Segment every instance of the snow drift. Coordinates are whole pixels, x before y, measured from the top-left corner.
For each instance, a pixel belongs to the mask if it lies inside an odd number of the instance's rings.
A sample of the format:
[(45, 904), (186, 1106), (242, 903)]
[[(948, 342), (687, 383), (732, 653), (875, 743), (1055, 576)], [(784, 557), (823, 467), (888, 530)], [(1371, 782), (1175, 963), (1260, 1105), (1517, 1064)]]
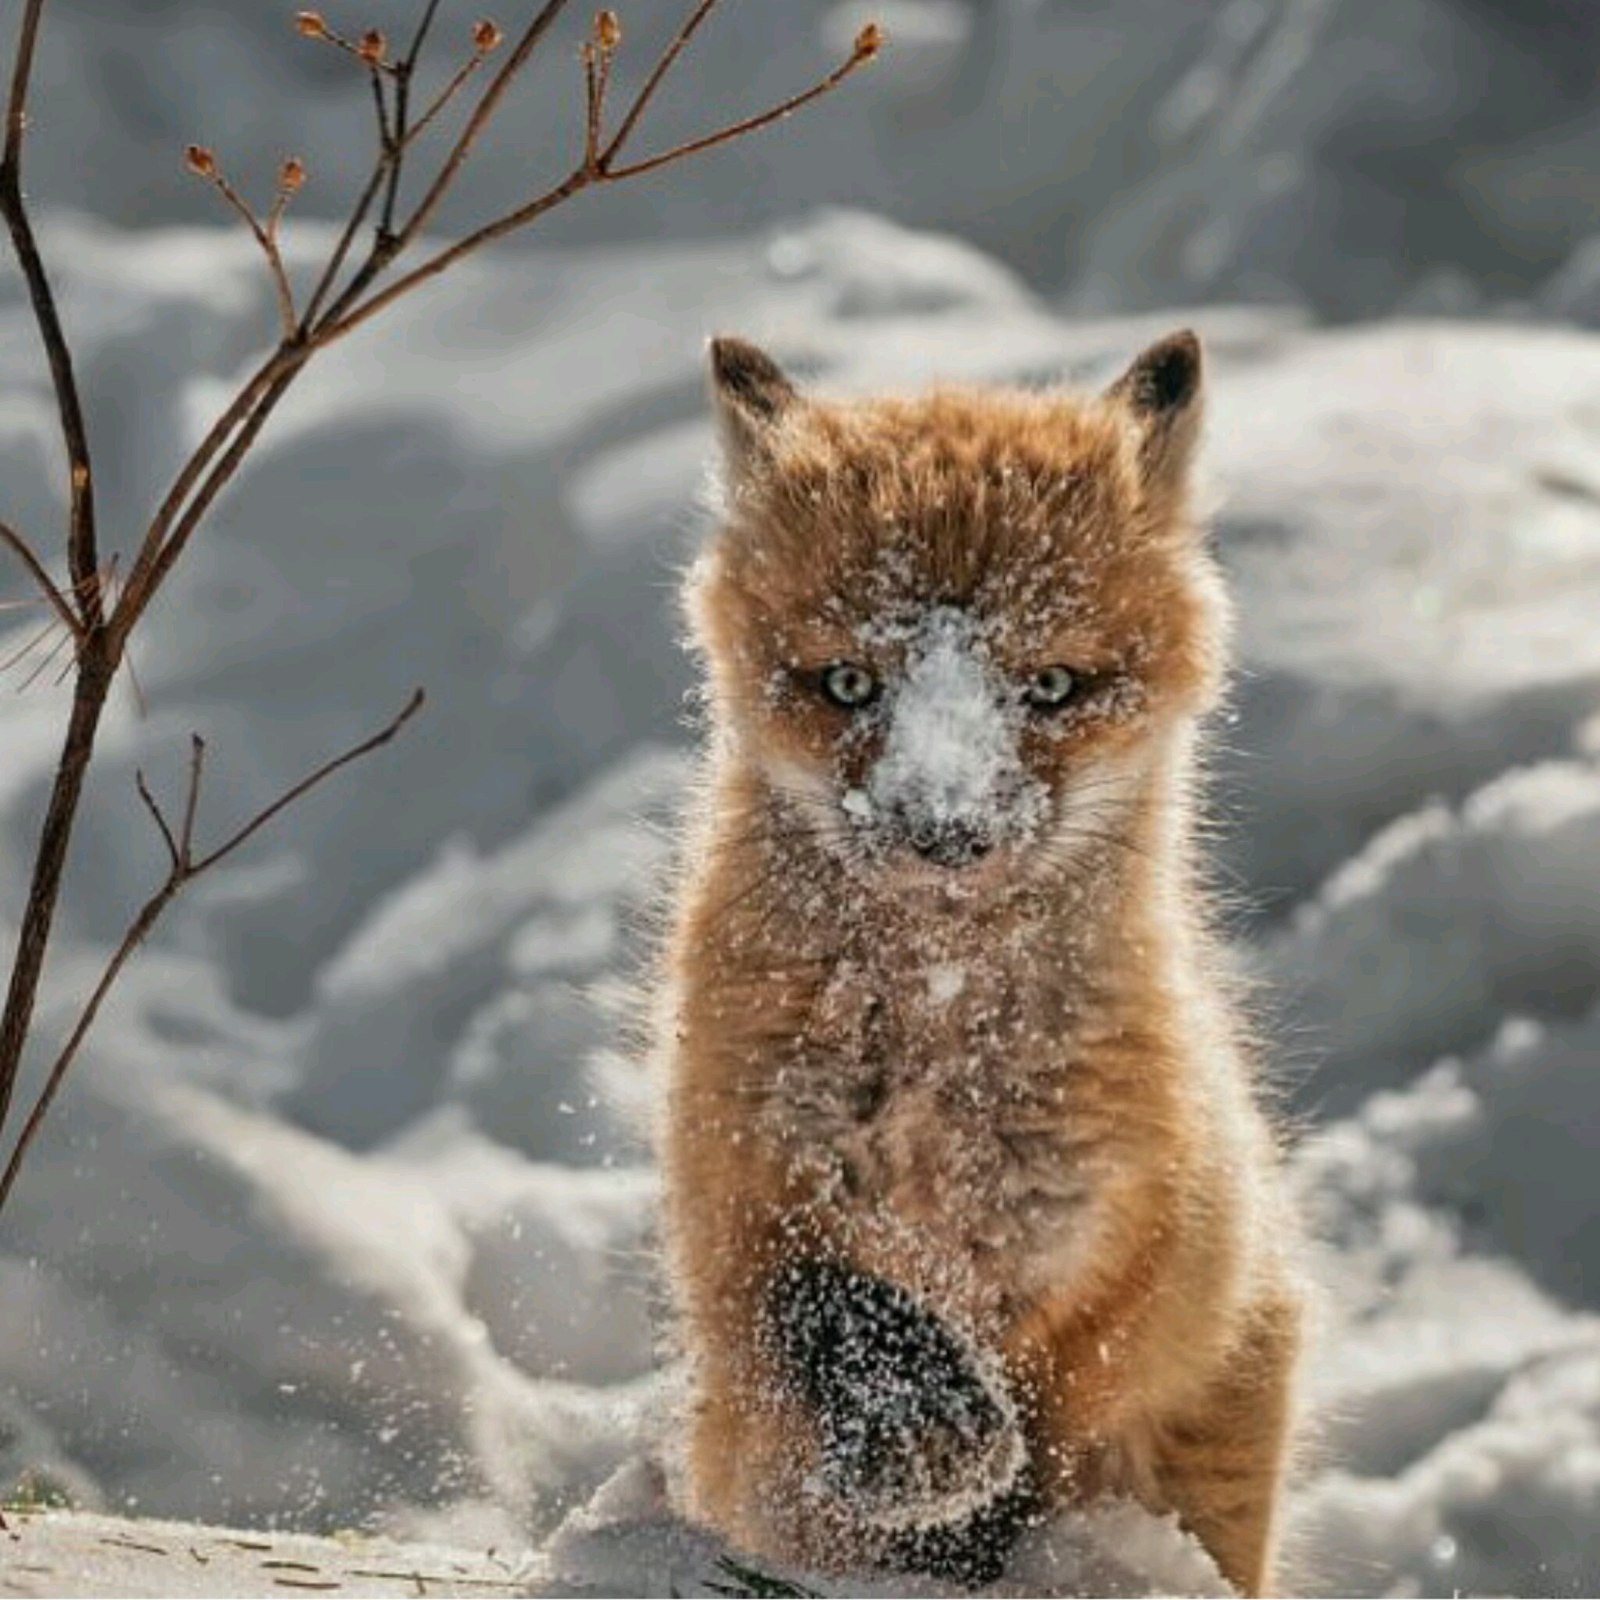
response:
[[(837, 387), (1092, 372), (1136, 347), (1151, 322), (1060, 322), (1007, 271), (960, 244), (834, 211), (731, 242), (627, 251), (544, 252), (473, 266), (315, 370), (199, 544), (137, 653), (149, 716), (125, 702), (109, 726), (46, 1009), (49, 1034), (158, 868), (130, 776), (177, 784), (190, 727), (209, 736), (216, 778), (201, 826), (221, 826), (428, 684), (433, 708), (392, 750), (343, 776), (177, 909), (108, 1012), (6, 1218), (0, 1257), (0, 1456), (116, 1509), (318, 1527), (483, 1528), (537, 1540), (612, 1481), (547, 1551), (546, 1592), (635, 1592), (723, 1553), (666, 1517), (637, 1454), (660, 1427), (649, 1238), (652, 1179), (636, 1130), (650, 1095), (618, 1025), (682, 791), (685, 676), (666, 590), (693, 538), (703, 457), (702, 336), (741, 329)], [(1268, 989), (1303, 1141), (1295, 1160), (1336, 1290), (1311, 1378), (1327, 1422), (1291, 1504), (1291, 1552), (1302, 1586), (1321, 1592), (1555, 1592), (1600, 1584), (1600, 1173), (1584, 1146), (1600, 1108), (1600, 703), (1600, 351), (1584, 333), (1428, 322), (1316, 333), (1277, 313), (1201, 314), (1215, 368), (1219, 540), (1239, 593), (1246, 666), (1219, 765), (1223, 857), (1243, 896), (1239, 932)], [(270, 324), (270, 301), (244, 242), (213, 232), (132, 233), (63, 218), (49, 231), (104, 448), (101, 481), (118, 535)], [(1013, 1585), (1211, 1591), (1202, 1557), (1169, 1527), (1111, 1509), (1055, 1530), (1055, 1552), (1020, 1556)], [(9, 514), (36, 528), (56, 509), (53, 445), (24, 310), (9, 279), (0, 308), (0, 449)], [(13, 904), (54, 750), (62, 694), (45, 683), (0, 703), (0, 899)]]

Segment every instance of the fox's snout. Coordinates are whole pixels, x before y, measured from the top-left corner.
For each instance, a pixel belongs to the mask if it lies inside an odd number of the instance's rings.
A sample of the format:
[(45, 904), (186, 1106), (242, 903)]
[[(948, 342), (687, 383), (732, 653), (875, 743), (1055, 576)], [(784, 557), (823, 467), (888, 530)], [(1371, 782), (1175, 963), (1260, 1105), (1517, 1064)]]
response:
[(993, 848), (994, 842), (990, 828), (980, 821), (967, 819), (934, 820), (898, 812), (890, 818), (891, 829), (921, 858), (937, 866), (956, 869), (974, 864), (988, 855)]

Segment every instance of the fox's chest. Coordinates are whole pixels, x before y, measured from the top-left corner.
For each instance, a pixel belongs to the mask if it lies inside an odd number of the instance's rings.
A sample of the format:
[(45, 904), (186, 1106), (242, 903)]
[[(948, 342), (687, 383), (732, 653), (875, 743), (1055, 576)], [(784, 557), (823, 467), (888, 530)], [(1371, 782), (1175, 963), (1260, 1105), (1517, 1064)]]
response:
[(982, 969), (940, 961), (895, 985), (846, 971), (820, 997), (768, 1101), (768, 1125), (792, 1160), (822, 1178), (835, 1205), (887, 1217), (977, 1261), (997, 1265), (1053, 1249), (1087, 1199), (1087, 1164), (1075, 1133), (1069, 1094), (1071, 1041), (1065, 1020), (1048, 999)]

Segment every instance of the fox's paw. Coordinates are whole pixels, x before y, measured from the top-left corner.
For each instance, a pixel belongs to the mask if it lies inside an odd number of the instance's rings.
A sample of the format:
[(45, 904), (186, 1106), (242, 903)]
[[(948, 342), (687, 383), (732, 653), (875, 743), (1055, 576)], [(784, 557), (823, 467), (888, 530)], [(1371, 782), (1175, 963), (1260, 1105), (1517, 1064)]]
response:
[(1025, 1464), (1025, 1447), (1012, 1400), (994, 1363), (898, 1285), (832, 1262), (805, 1261), (786, 1264), (775, 1277), (769, 1302), (773, 1337), (788, 1381), (816, 1416), (820, 1446), (816, 1487), (848, 1508), (851, 1516), (887, 1532), (948, 1526), (968, 1519), (1013, 1490)]

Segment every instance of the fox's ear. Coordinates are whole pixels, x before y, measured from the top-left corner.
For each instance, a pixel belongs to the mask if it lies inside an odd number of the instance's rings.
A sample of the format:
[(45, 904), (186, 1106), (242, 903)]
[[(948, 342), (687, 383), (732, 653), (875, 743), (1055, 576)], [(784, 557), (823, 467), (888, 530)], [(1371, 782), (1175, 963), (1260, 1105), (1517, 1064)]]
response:
[(764, 456), (774, 429), (799, 398), (798, 391), (774, 361), (755, 345), (734, 337), (721, 337), (711, 340), (710, 359), (713, 396), (730, 465), (737, 470)]
[(1169, 335), (1143, 351), (1107, 392), (1107, 397), (1129, 414), (1139, 432), (1139, 458), (1146, 485), (1153, 489), (1172, 489), (1184, 483), (1198, 436), (1203, 409), (1203, 363), (1201, 341), (1192, 331), (1182, 330)]

